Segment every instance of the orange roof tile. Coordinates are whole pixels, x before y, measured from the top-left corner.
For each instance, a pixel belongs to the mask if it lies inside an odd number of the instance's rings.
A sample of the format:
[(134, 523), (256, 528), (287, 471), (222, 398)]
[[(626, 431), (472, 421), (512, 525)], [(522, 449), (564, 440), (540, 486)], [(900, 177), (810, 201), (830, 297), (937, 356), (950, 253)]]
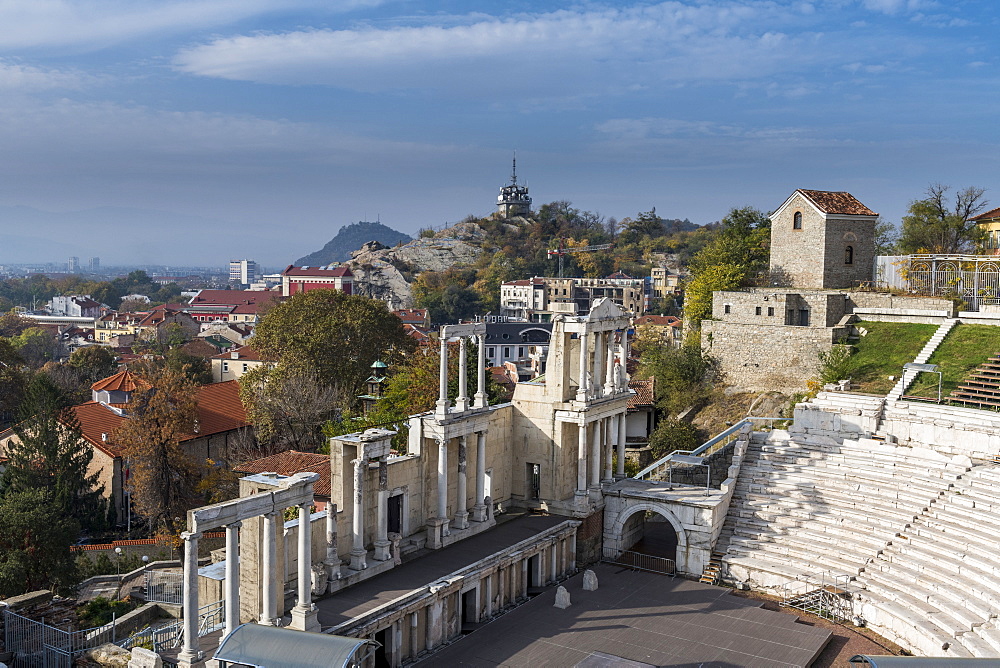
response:
[(299, 472), (314, 472), (320, 474), (320, 479), (315, 483), (314, 490), (316, 495), (329, 498), (331, 494), (331, 477), (330, 456), (326, 455), (290, 450), (266, 457), (244, 463), (234, 468), (238, 472), (250, 475), (268, 472), (289, 476)]
[(970, 219), (976, 221), (984, 221), (993, 219), (1000, 218), (1000, 207), (984, 212)]
[(631, 379), (629, 382), (629, 388), (635, 391), (635, 394), (630, 396), (627, 405), (628, 409), (633, 410), (643, 407), (654, 405), (654, 379)]
[(819, 209), (828, 214), (876, 216), (877, 214), (864, 205), (848, 192), (832, 191), (825, 191), (798, 189), (798, 191), (815, 204)]
[(144, 388), (150, 386), (145, 381), (125, 369), (109, 377), (103, 379), (92, 384), (91, 389), (97, 391), (123, 391), (130, 392), (140, 388)]

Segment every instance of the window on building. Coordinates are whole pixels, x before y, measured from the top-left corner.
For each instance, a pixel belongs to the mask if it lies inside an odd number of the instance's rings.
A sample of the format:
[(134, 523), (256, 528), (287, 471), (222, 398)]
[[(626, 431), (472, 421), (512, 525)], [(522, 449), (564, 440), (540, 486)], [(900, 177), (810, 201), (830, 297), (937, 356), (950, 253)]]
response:
[(229, 370), (229, 363), (227, 362), (223, 362), (222, 365), (222, 371), (224, 372), (228, 372)]
[(731, 312), (731, 305), (727, 304), (725, 304), (724, 307), (724, 313), (726, 314), (730, 314)]
[(845, 249), (845, 261), (844, 259), (845, 264), (849, 265), (853, 264), (853, 246), (849, 245)]
[(759, 307), (755, 307), (755, 315), (760, 316), (762, 313), (762, 308), (758, 306)]
[(503, 350), (503, 358), (506, 359), (510, 358), (511, 354), (510, 353), (510, 348), (508, 347), (504, 347)]
[(518, 347), (518, 357), (522, 359), (525, 355), (525, 351), (524, 347)]
[(243, 363), (242, 367), (243, 366), (242, 370), (245, 374), (248, 370), (248, 363)]
[(774, 308), (772, 307), (768, 307), (767, 310), (767, 314), (769, 317), (773, 317), (774, 315)]
[(799, 309), (799, 326), (809, 326), (809, 309)]
[(487, 356), (491, 357), (491, 358), (495, 357), (496, 351), (495, 352), (495, 347), (488, 347), (487, 350)]
[(796, 211), (793, 218), (793, 229), (802, 229), (802, 212)]

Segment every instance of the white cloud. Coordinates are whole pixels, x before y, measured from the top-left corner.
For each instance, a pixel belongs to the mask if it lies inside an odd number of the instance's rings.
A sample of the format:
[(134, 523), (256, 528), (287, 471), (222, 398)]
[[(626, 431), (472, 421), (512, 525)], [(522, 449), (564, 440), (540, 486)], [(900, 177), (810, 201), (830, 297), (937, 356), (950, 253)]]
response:
[(97, 77), (72, 70), (43, 69), (0, 59), (0, 90), (11, 92), (32, 93), (50, 89), (78, 90), (91, 83), (98, 81)]
[(673, 2), (619, 9), (567, 10), (502, 18), (471, 17), (466, 24), (455, 25), (455, 17), (448, 17), (448, 25), (422, 25), (381, 29), (366, 27), (348, 30), (309, 30), (224, 37), (180, 51), (173, 61), (178, 70), (196, 75), (275, 84), (318, 84), (363, 91), (433, 88), (469, 97), (507, 99), (513, 96), (542, 97), (597, 94), (668, 82), (730, 81), (804, 70), (812, 64), (824, 62), (847, 49), (823, 50), (824, 35), (795, 26), (794, 33), (781, 28), (810, 14), (805, 4), (800, 12), (766, 1), (689, 4)]
[(711, 121), (695, 121), (658, 117), (643, 117), (639, 118), (622, 118), (610, 119), (596, 125), (595, 130), (611, 141), (638, 142), (660, 139), (722, 138), (751, 139), (784, 140), (802, 136), (806, 131), (802, 128), (789, 127), (783, 128), (748, 128), (742, 125), (722, 123)]
[(342, 0), (322, 4), (316, 0), (0, 0), (0, 49), (9, 52), (21, 49), (43, 47), (68, 47), (99, 50), (115, 43), (163, 32), (180, 32), (222, 25), (266, 13), (306, 5), (320, 5), (327, 11), (340, 11), (379, 4), (382, 0)]

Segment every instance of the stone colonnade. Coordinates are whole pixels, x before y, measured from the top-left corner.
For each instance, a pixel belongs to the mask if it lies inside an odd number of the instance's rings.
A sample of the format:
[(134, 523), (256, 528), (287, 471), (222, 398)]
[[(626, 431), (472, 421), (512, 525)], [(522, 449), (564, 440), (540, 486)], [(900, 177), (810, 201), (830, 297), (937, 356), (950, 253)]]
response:
[[(438, 438), (437, 499), (436, 517), (429, 522), (431, 547), (436, 547), (440, 537), (449, 536), (451, 528), (464, 529), (469, 527), (470, 512), (467, 506), (467, 489), (468, 483), (467, 458), (470, 436), (474, 436), (476, 445), (475, 502), (471, 510), (471, 518), (473, 522), (485, 522), (491, 517), (485, 496), (486, 454), (486, 431), (476, 431), (471, 434), (458, 436), (458, 459), (456, 467), (449, 467), (448, 454), (449, 444), (452, 439), (443, 436)], [(450, 469), (456, 472), (456, 499), (455, 512), (452, 517), (448, 517), (448, 494)]]
[(178, 657), (178, 666), (191, 666), (203, 658), (198, 635), (199, 623), (198, 578), (198, 542), (204, 531), (220, 527), (226, 529), (225, 634), (231, 633), (240, 623), (239, 531), (243, 520), (263, 516), (264, 541), (262, 547), (262, 564), (263, 598), (258, 623), (277, 626), (283, 612), (279, 606), (284, 597), (284, 582), (277, 574), (277, 539), (279, 522), (283, 523), (284, 508), (297, 507), (299, 516), (297, 602), (291, 612), (291, 629), (319, 631), (316, 609), (311, 600), (311, 506), (314, 502), (313, 488), (320, 475), (314, 473), (299, 473), (289, 477), (265, 473), (249, 477), (263, 489), (257, 494), (195, 509), (188, 513), (188, 530), (181, 534), (184, 544), (183, 587), (183, 645)]
[[(589, 490), (599, 490), (602, 483), (611, 483), (626, 476), (624, 471), (626, 436), (626, 409), (619, 413), (590, 419), (587, 413), (581, 413), (578, 425), (578, 462), (576, 495), (585, 495)], [(613, 453), (617, 456), (616, 466), (612, 470)]]
[(394, 667), (413, 660), (460, 636), (463, 621), (481, 623), (527, 600), (531, 589), (556, 583), (572, 575), (576, 569), (576, 531), (581, 522), (569, 520), (450, 575), (424, 588), (424, 594), (406, 600), (390, 609), (381, 608), (368, 615), (363, 615), (330, 630), (338, 635), (374, 639), (383, 632), (390, 665)]
[[(471, 324), (449, 325), (441, 327), (440, 334), (439, 397), (436, 403), (435, 417), (439, 420), (444, 420), (454, 413), (460, 414), (472, 409), (482, 409), (488, 406), (485, 381), (486, 358), (485, 353), (486, 327), (485, 323), (473, 323)], [(459, 383), (458, 394), (453, 407), (448, 398), (448, 340), (455, 337), (459, 338)], [(478, 348), (477, 375), (477, 390), (471, 403), (468, 395), (467, 352), (467, 341), (475, 336)]]
[(578, 367), (579, 379), (576, 400), (582, 402), (609, 397), (628, 390), (628, 375), (625, 362), (628, 358), (630, 346), (626, 328), (612, 329), (596, 329), (589, 331), (585, 327), (578, 334), (580, 343), (578, 351)]

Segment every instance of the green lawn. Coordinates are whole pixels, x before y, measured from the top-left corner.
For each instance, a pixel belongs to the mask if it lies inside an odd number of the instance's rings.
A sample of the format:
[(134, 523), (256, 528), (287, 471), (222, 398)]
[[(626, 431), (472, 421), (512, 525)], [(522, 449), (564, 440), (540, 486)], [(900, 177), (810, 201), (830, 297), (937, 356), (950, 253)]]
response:
[(863, 321), (856, 323), (856, 327), (865, 329), (868, 333), (854, 344), (857, 351), (850, 359), (851, 377), (854, 383), (860, 386), (856, 391), (878, 394), (886, 394), (892, 387), (895, 381), (889, 380), (889, 376), (900, 377), (904, 363), (912, 361), (937, 329), (936, 325), (926, 324), (878, 322)]
[[(959, 324), (947, 336), (929, 360), (930, 364), (938, 364), (942, 373), (942, 398), (946, 397), (977, 367), (987, 361), (989, 357), (1000, 353), (1000, 327), (987, 325)], [(908, 395), (937, 398), (937, 374), (922, 373), (907, 392)]]

